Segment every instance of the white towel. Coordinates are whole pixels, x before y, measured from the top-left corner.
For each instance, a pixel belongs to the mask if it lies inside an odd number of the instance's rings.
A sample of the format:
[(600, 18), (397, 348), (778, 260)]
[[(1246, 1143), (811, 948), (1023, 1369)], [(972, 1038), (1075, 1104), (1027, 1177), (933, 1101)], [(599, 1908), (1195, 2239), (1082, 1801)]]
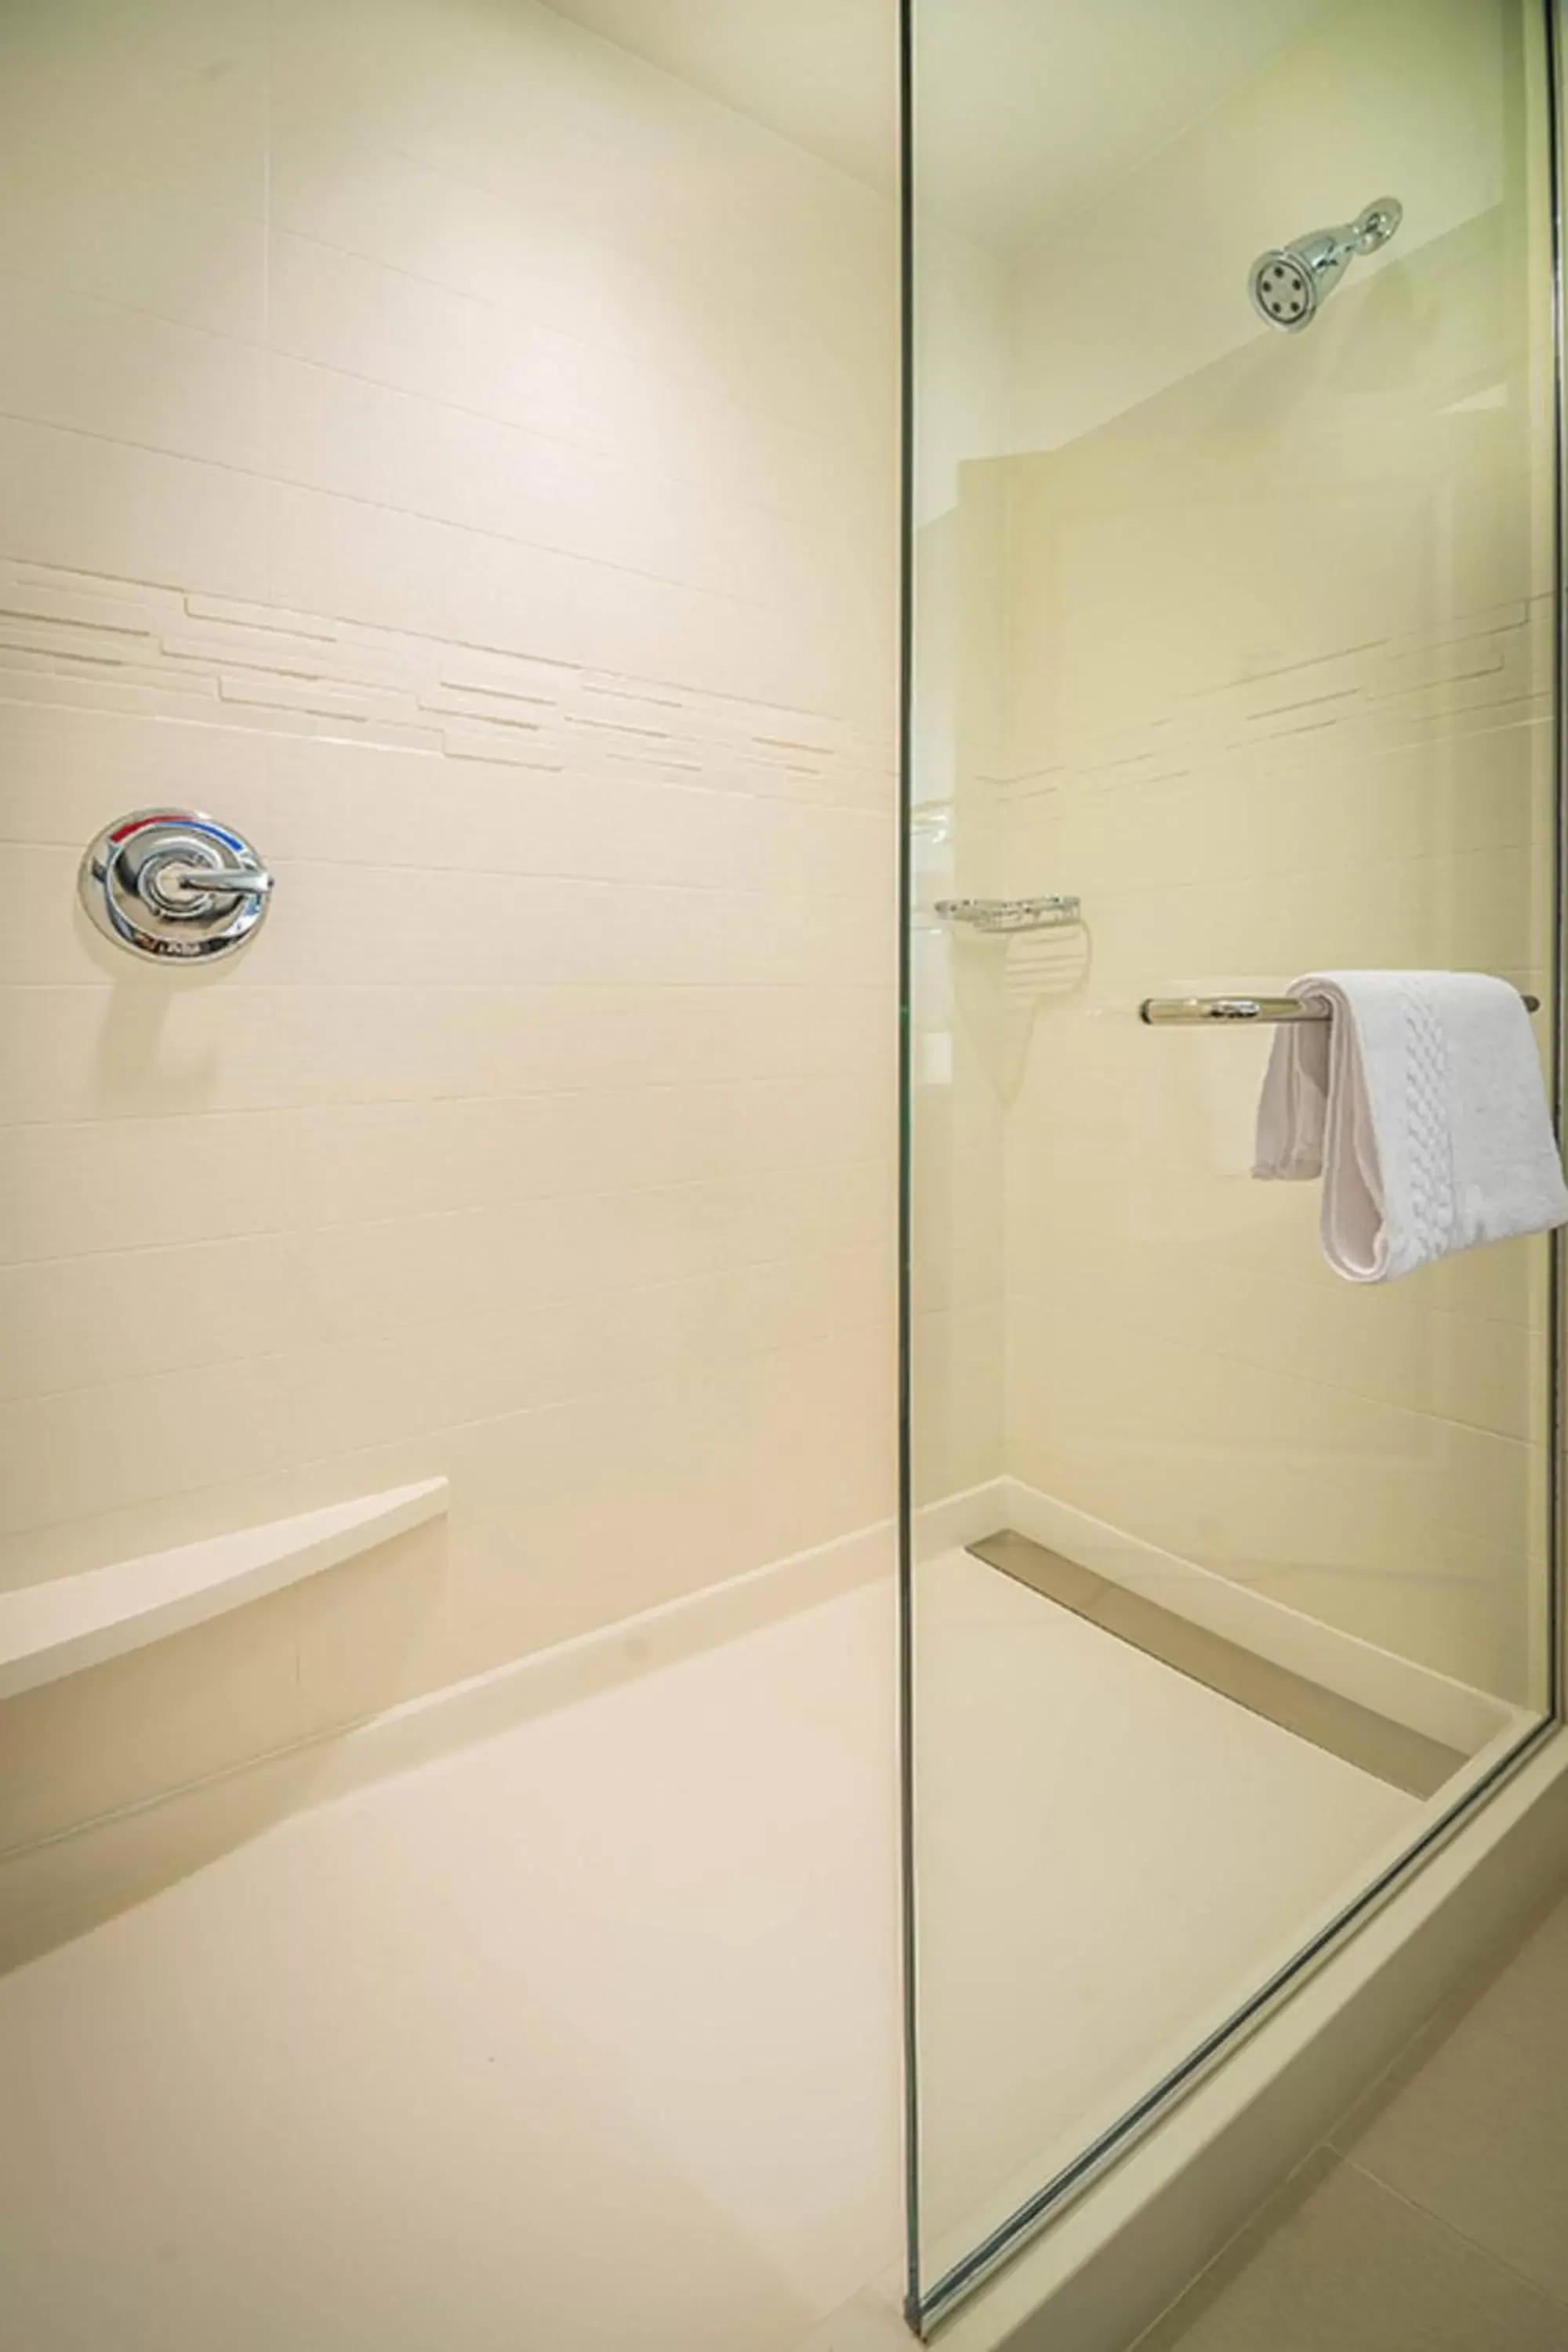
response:
[(1321, 1227), (1324, 1253), (1341, 1275), (1362, 1283), (1391, 1279), (1449, 1252), (1568, 1223), (1568, 1200), (1528, 1013), (1517, 990), (1499, 979), (1469, 972), (1353, 971), (1309, 974), (1290, 985), (1291, 996), (1327, 1004), (1329, 1021), (1280, 1024), (1274, 1040), (1258, 1108), (1255, 1177), (1287, 1180), (1324, 1176)]

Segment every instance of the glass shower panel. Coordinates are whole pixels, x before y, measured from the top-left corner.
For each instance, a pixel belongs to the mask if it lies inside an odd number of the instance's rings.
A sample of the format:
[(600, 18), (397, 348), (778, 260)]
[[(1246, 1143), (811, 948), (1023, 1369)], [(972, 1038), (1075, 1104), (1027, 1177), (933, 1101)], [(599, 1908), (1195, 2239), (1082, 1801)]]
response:
[(1253, 1120), (1272, 1031), (1266, 1023), (1147, 1024), (1145, 1000), (1278, 995), (1301, 971), (1354, 966), (1481, 969), (1542, 1000), (1534, 1025), (1549, 1063), (1556, 1003), (1553, 355), (1547, 25), (1534, 0), (1303, 0), (976, 12), (968, 0), (913, 0), (913, 714), (910, 743), (913, 1778), (919, 2308), (932, 2313), (1157, 2092), (1471, 1791), (1551, 1709), (1550, 1245), (1542, 1238), (1468, 1252), (1385, 1286), (1345, 1283), (1322, 1258), (1317, 1187), (1253, 1181)]

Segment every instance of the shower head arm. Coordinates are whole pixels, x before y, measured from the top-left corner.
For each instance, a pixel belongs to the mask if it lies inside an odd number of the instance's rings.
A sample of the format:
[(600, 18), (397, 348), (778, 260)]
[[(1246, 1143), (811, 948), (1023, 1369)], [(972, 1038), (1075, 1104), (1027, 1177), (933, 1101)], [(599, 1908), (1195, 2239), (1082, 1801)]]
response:
[(1384, 196), (1368, 205), (1342, 234), (1352, 237), (1356, 254), (1363, 256), (1375, 252), (1389, 242), (1399, 227), (1403, 217), (1403, 208), (1397, 199)]
[(1353, 257), (1367, 256), (1380, 249), (1393, 237), (1402, 219), (1402, 208), (1395, 198), (1377, 199), (1348, 224), (1318, 230), (1292, 241), (1289, 249), (1312, 268), (1321, 272), (1331, 269), (1336, 273)]

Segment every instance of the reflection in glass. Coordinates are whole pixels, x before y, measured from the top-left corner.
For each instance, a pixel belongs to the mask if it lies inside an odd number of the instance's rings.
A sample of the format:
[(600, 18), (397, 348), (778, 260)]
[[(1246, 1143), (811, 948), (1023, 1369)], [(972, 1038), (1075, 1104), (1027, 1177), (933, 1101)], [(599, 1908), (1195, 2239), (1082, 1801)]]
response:
[[(1251, 1181), (1252, 1127), (1268, 1031), (1142, 1026), (1144, 996), (1279, 993), (1300, 971), (1354, 965), (1487, 969), (1539, 995), (1544, 1055), (1555, 1006), (1552, 379), (1546, 88), (1541, 11), (1521, 0), (1289, 0), (1256, 11), (1182, 0), (1131, 38), (1122, 12), (1081, 0), (1031, 13), (915, 0), (914, 715), (910, 736), (913, 1580), (921, 2284), (928, 2310), (980, 2245), (1118, 2123), (1415, 1843), (1549, 1708), (1549, 1246), (1539, 1239), (1467, 1254), (1383, 1287), (1347, 1286), (1321, 1258), (1315, 1189)], [(1312, 247), (1302, 223), (1349, 223), (1375, 190), (1398, 203), (1312, 294), (1308, 333), (1254, 307), (1254, 265)], [(1020, 902), (1076, 898), (1081, 919), (1024, 926), (963, 919), (951, 901)]]

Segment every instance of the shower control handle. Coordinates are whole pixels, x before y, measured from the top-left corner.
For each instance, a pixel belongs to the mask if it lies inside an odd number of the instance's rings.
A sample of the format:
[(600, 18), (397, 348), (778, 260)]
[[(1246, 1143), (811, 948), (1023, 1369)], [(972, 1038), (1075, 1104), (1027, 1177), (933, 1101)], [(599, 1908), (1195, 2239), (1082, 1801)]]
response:
[(79, 898), (94, 928), (121, 949), (153, 958), (206, 962), (233, 952), (258, 929), (270, 905), (277, 883), (244, 836), (201, 811), (161, 809), (138, 811), (110, 824), (89, 845), (78, 870)]
[(189, 903), (194, 897), (259, 898), (275, 888), (275, 877), (259, 866), (251, 872), (226, 871), (216, 866), (172, 857), (149, 864), (144, 887), (147, 894), (165, 904), (167, 910), (182, 915), (194, 911)]

